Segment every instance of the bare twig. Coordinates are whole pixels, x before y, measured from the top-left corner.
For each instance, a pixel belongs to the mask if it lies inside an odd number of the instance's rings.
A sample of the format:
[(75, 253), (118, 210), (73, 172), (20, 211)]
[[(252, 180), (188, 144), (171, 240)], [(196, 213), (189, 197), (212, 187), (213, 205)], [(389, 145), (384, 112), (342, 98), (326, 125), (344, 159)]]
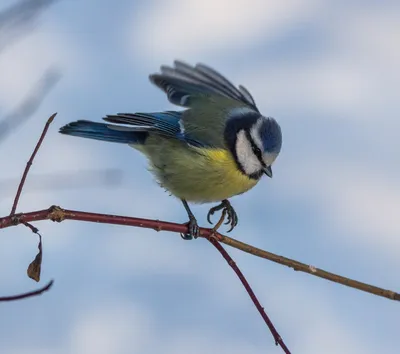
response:
[(0, 302), (11, 301), (19, 300), (40, 295), (45, 292), (49, 290), (52, 286), (54, 282), (52, 279), (48, 284), (41, 288), (37, 290), (16, 295), (1, 297), (0, 298)]
[[(50, 220), (60, 222), (67, 219), (72, 220), (100, 223), (114, 224), (139, 227), (153, 229), (157, 231), (166, 231), (180, 233), (187, 233), (188, 229), (187, 225), (156, 220), (122, 216), (84, 212), (80, 211), (63, 209), (57, 206), (53, 206), (47, 209), (24, 213), (4, 217), (0, 218), (0, 229), (20, 224), (24, 222), (32, 222), (42, 220)], [(204, 228), (200, 228), (200, 236), (208, 238), (213, 233), (218, 241), (237, 249), (251, 254), (292, 268), (295, 270), (300, 271), (319, 277), (366, 292), (393, 300), (400, 301), (400, 294), (393, 291), (384, 289), (348, 278), (332, 273), (323, 270), (285, 257), (280, 256), (218, 233), (214, 233), (213, 229)]]
[(16, 210), (21, 193), (28, 173), (35, 157), (41, 145), (49, 127), (57, 113), (55, 113), (51, 116), (50, 116), (46, 123), (42, 133), (36, 146), (27, 164), (22, 177), (16, 194), (10, 214), (11, 216), (14, 215)]
[(249, 295), (255, 306), (267, 325), (275, 340), (276, 345), (280, 345), (285, 353), (290, 354), (289, 350), (273, 324), (266, 313), (243, 274), (230, 256), (218, 241), (218, 239), (212, 235), (208, 239), (215, 247), (217, 249), (237, 275)]
[(269, 317), (260, 303), (254, 292), (241, 271), (232, 258), (219, 242), (216, 236), (216, 233), (224, 221), (227, 213), (227, 209), (223, 209), (219, 220), (216, 225), (212, 228), (212, 232), (207, 238), (210, 243), (216, 248), (227, 262), (230, 267), (231, 267), (238, 277), (261, 316), (264, 320), (275, 340), (275, 345), (280, 345), (283, 350), (286, 354), (290, 354), (289, 350), (283, 341)]
[(222, 212), (219, 220), (212, 229), (216, 233), (218, 230), (222, 225), (225, 219), (227, 212), (228, 211), (224, 208), (223, 210), (222, 208)]

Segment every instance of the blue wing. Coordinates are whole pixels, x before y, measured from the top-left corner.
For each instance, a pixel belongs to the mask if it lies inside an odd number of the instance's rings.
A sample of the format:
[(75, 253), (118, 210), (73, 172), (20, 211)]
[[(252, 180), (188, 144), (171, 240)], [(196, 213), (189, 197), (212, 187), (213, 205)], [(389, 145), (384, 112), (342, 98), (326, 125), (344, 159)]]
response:
[(255, 101), (247, 89), (241, 85), (236, 88), (232, 83), (219, 73), (213, 69), (203, 64), (197, 64), (193, 67), (181, 61), (174, 61), (174, 67), (162, 66), (160, 74), (156, 74), (150, 75), (149, 80), (165, 92), (170, 102), (174, 104), (186, 107), (190, 107), (192, 98), (204, 94), (218, 95), (227, 97), (245, 104), (254, 110), (258, 112)]
[(156, 133), (160, 135), (165, 135), (169, 137), (184, 138), (179, 124), (182, 114), (181, 112), (167, 111), (166, 112), (144, 113), (119, 113), (115, 115), (108, 115), (102, 119), (108, 122), (120, 124), (124, 124), (147, 130), (147, 131)]
[(60, 129), (60, 133), (70, 135), (112, 142), (132, 144), (144, 144), (147, 137), (150, 133), (180, 140), (195, 146), (205, 146), (203, 143), (186, 135), (181, 122), (182, 112), (166, 111), (167, 112), (143, 113), (121, 113), (114, 115), (107, 115), (104, 120), (111, 123), (124, 124), (120, 125), (100, 123), (83, 120), (70, 123)]

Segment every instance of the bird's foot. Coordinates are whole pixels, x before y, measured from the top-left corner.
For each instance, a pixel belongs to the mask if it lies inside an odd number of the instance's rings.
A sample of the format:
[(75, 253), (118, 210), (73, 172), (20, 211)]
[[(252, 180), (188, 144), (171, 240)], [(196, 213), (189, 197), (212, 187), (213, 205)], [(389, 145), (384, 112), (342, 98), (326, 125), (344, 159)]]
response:
[(222, 210), (222, 213), (227, 215), (227, 220), (224, 224), (230, 224), (231, 228), (227, 231), (229, 232), (232, 231), (237, 224), (238, 222), (238, 217), (234, 209), (228, 200), (223, 200), (220, 204), (210, 209), (207, 215), (207, 219), (210, 224), (212, 224), (211, 220), (211, 216), (217, 211)]
[(200, 234), (200, 230), (195, 217), (193, 216), (192, 215), (189, 219), (189, 223), (188, 221), (185, 225), (188, 225), (189, 231), (189, 233), (185, 234), (181, 234), (181, 237), (185, 240), (192, 240), (193, 238), (196, 239)]

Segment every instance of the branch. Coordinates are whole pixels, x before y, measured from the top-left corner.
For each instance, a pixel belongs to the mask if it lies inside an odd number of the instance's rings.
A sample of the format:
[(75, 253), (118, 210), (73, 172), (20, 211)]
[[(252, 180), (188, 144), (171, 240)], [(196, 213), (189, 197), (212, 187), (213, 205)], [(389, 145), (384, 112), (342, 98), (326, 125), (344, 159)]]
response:
[[(153, 229), (157, 231), (166, 231), (180, 233), (188, 233), (188, 225), (156, 220), (114, 215), (85, 212), (73, 210), (63, 209), (57, 206), (52, 206), (47, 209), (7, 216), (0, 218), (0, 229), (20, 224), (26, 222), (32, 222), (42, 220), (50, 220), (58, 222), (65, 220), (71, 220), (132, 226)], [(232, 247), (253, 255), (293, 268), (294, 270), (303, 272), (366, 292), (393, 300), (400, 301), (400, 294), (395, 292), (364, 283), (332, 273), (326, 271), (307, 264), (266, 251), (245, 243), (216, 232), (212, 229), (204, 228), (200, 228), (200, 237), (209, 238), (212, 234), (216, 237), (218, 241)]]
[(42, 143), (50, 125), (54, 119), (57, 113), (54, 113), (53, 115), (49, 117), (46, 123), (42, 133), (36, 146), (27, 164), (20, 182), (14, 201), (10, 214), (10, 215), (14, 215), (16, 210), (21, 193), (28, 173), (35, 157)]
[[(215, 247), (221, 254), (237, 275), (240, 280), (245, 288), (254, 304), (267, 325), (271, 332), (275, 340), (275, 345), (280, 345), (283, 350), (286, 354), (290, 354), (290, 352), (279, 334), (258, 300), (249, 284), (244, 276), (236, 264), (219, 242), (215, 236), (210, 236), (208, 239)], [(220, 219), (223, 220), (223, 218)]]
[(52, 279), (48, 284), (43, 287), (39, 289), (34, 291), (28, 292), (22, 294), (10, 296), (0, 297), (0, 302), (11, 301), (19, 300), (40, 295), (45, 292), (49, 290), (52, 286), (54, 282)]

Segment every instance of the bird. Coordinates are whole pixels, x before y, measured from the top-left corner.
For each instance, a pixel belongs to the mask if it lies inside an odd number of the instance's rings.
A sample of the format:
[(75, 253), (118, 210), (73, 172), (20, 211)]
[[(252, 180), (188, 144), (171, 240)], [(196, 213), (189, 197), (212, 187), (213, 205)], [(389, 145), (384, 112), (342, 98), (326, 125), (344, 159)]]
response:
[(78, 120), (61, 127), (59, 132), (67, 135), (87, 138), (110, 142), (126, 144), (144, 154), (149, 162), (149, 168), (159, 185), (181, 201), (188, 215), (188, 232), (181, 236), (185, 239), (197, 238), (201, 233), (195, 216), (187, 203), (220, 203), (210, 209), (207, 215), (208, 222), (212, 224), (211, 216), (220, 209), (227, 218), (226, 224), (230, 224), (229, 233), (238, 224), (238, 215), (229, 201), (231, 197), (245, 193), (256, 185), (264, 174), (272, 178), (272, 165), (281, 151), (282, 141), (282, 134), (280, 126), (274, 118), (262, 115), (249, 91), (242, 85), (236, 87), (223, 75), (209, 66), (199, 63), (192, 66), (183, 61), (175, 60), (171, 66), (162, 65), (158, 73), (149, 75), (149, 81), (166, 93), (168, 101), (181, 109), (147, 113), (120, 113), (107, 115), (102, 119), (107, 123), (84, 120)]

